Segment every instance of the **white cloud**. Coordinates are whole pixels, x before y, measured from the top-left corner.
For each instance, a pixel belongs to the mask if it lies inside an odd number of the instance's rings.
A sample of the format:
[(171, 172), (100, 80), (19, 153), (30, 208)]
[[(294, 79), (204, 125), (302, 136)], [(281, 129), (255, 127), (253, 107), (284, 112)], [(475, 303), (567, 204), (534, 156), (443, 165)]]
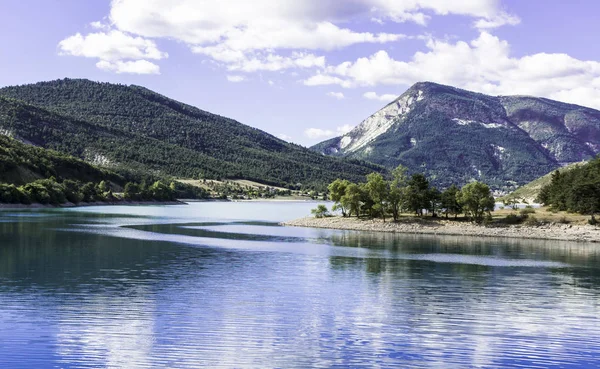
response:
[(356, 32), (335, 24), (362, 14), (369, 14), (373, 1), (369, 0), (360, 0), (349, 3), (335, 0), (257, 0), (253, 1), (239, 0), (229, 0), (226, 7), (218, 0), (114, 0), (111, 7), (110, 19), (119, 29), (147, 37), (164, 37), (179, 40), (191, 45), (221, 44), (232, 50), (309, 49), (313, 50), (320, 49), (331, 50), (359, 43), (383, 43), (397, 40), (403, 36), (392, 34), (375, 34), (368, 32)]
[(272, 71), (306, 68), (316, 69), (323, 68), (326, 59), (316, 51), (331, 51), (362, 43), (381, 44), (399, 41), (407, 37), (403, 34), (357, 30), (355, 25), (366, 22), (413, 22), (425, 26), (431, 17), (452, 14), (473, 18), (475, 27), (489, 28), (518, 23), (519, 19), (503, 10), (499, 0), (356, 0), (345, 1), (333, 0), (228, 0), (226, 6), (219, 0), (112, 0), (110, 14), (101, 21), (91, 23), (92, 28), (101, 31), (84, 36), (79, 33), (64, 40), (59, 45), (62, 54), (93, 57), (108, 61), (131, 59), (160, 59), (166, 57), (150, 39), (168, 39), (184, 43), (195, 53), (203, 55), (221, 64), (231, 71), (243, 72)]
[(96, 22), (91, 22), (90, 25), (92, 28), (100, 30), (108, 30), (110, 29), (110, 25), (107, 25), (107, 24), (100, 21), (94, 21)]
[(97, 58), (107, 61), (112, 61), (126, 59), (162, 59), (168, 57), (168, 54), (160, 51), (157, 47), (154, 41), (145, 39), (141, 37), (134, 37), (119, 31), (114, 30), (109, 32), (102, 32), (92, 33), (85, 36), (78, 33), (61, 41), (58, 46), (61, 54), (64, 55), (81, 56), (91, 58)]
[(277, 135), (277, 137), (285, 141), (291, 142), (290, 141), (292, 140), (292, 137), (282, 133), (282, 134)]
[(100, 60), (96, 65), (99, 69), (112, 72), (119, 74), (125, 73), (134, 74), (160, 74), (160, 70), (159, 66), (151, 62), (145, 60), (127, 61), (116, 61), (112, 62), (104, 60)]
[(305, 136), (311, 139), (325, 139), (334, 137), (342, 135), (348, 132), (354, 128), (354, 127), (350, 125), (338, 126), (335, 131), (333, 130), (327, 129), (313, 128), (309, 128), (304, 131)]
[(331, 85), (335, 84), (339, 85), (345, 88), (350, 88), (354, 84), (349, 80), (345, 80), (339, 77), (323, 74), (317, 74), (303, 81), (304, 84), (309, 86)]
[(243, 76), (237, 75), (227, 75), (226, 77), (229, 82), (233, 82), (236, 83), (241, 82), (246, 80), (247, 79)]
[(390, 102), (396, 99), (399, 96), (392, 94), (388, 94), (378, 95), (377, 93), (373, 92), (367, 92), (362, 95), (367, 99), (372, 100), (376, 100), (386, 102)]
[[(100, 69), (117, 73), (146, 74), (160, 74), (159, 66), (145, 59), (159, 60), (168, 57), (167, 53), (160, 51), (154, 41), (129, 35), (120, 31), (113, 30), (111, 31), (91, 33), (85, 36), (78, 33), (61, 41), (58, 45), (60, 55), (68, 55), (100, 59), (95, 65)], [(91, 26), (98, 29), (104, 29), (107, 27), (100, 22), (92, 22)]]
[(340, 126), (336, 128), (336, 131), (338, 135), (342, 135), (347, 133), (351, 131), (354, 127), (355, 126), (349, 125), (348, 124), (346, 125)]
[(343, 93), (339, 92), (329, 92), (328, 91), (327, 96), (340, 100), (343, 100), (345, 97)]
[(304, 131), (304, 133), (308, 138), (315, 139), (331, 138), (331, 137), (335, 136), (335, 132), (331, 130), (327, 130), (316, 128), (309, 128)]
[(386, 51), (380, 51), (370, 56), (328, 67), (324, 71), (304, 80), (305, 85), (338, 85), (344, 87), (387, 85), (410, 85), (419, 81), (429, 81), (436, 82), (494, 95), (505, 95), (522, 94), (540, 96), (600, 108), (600, 62), (579, 60), (564, 54), (554, 54), (540, 53), (517, 58), (511, 56), (509, 43), (487, 32), (482, 32), (478, 37), (469, 43), (462, 41), (455, 42), (432, 40), (427, 41), (428, 52), (416, 52), (411, 59), (406, 61), (393, 59)]
[(517, 24), (521, 21), (517, 16), (510, 14), (503, 10), (499, 0), (411, 0), (407, 1), (389, 0), (374, 0), (369, 1), (373, 6), (372, 10), (375, 19), (379, 20), (388, 19), (395, 22), (413, 22), (422, 25), (426, 25), (431, 16), (425, 12), (431, 12), (436, 15), (449, 15), (451, 14), (472, 17), (477, 19), (473, 25), (478, 28), (493, 28), (505, 25), (513, 25)]

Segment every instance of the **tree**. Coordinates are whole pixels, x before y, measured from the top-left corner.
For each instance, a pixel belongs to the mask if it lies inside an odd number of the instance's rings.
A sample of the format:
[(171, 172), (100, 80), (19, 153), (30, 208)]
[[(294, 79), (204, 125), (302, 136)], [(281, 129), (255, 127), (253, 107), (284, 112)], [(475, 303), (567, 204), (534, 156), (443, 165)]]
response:
[(441, 206), (447, 218), (449, 214), (453, 214), (456, 220), (458, 214), (462, 213), (462, 208), (461, 204), (457, 201), (457, 193), (460, 191), (457, 186), (453, 184), (453, 185), (444, 191), (441, 195)]
[(110, 185), (105, 181), (103, 180), (99, 183), (98, 188), (101, 193), (105, 193), (110, 191), (111, 190)]
[(387, 201), (389, 190), (388, 185), (381, 174), (377, 173), (372, 173), (367, 175), (367, 179), (366, 188), (370, 197), (374, 204), (373, 209), (381, 214), (381, 215), (385, 223), (385, 215), (387, 208)]
[(591, 216), (590, 224), (596, 224), (595, 214), (600, 210), (600, 182), (589, 182), (585, 183), (576, 184), (572, 191), (572, 208), (583, 214), (587, 214)]
[(517, 210), (518, 208), (518, 204), (524, 201), (522, 200), (524, 199), (514, 196), (516, 195), (511, 195), (507, 197), (503, 200), (504, 207), (505, 206), (509, 207), (513, 210)]
[(342, 216), (346, 217), (347, 208), (341, 201), (342, 197), (345, 195), (347, 187), (351, 183), (347, 180), (337, 179), (329, 185), (328, 188), (331, 200), (335, 202), (333, 209), (334, 211), (338, 209), (342, 211)]
[(414, 212), (418, 216), (423, 216), (423, 209), (430, 209), (429, 197), (430, 193), (429, 183), (423, 174), (418, 173), (412, 175), (407, 187), (404, 196), (404, 206), (408, 209)]
[(92, 182), (88, 182), (81, 187), (82, 201), (87, 202), (91, 202), (101, 200), (102, 196), (99, 195), (97, 186), (93, 183)]
[(316, 218), (321, 218), (329, 216), (329, 212), (326, 206), (322, 204), (318, 204), (317, 208), (311, 210), (311, 213), (315, 215)]
[(406, 184), (407, 178), (406, 176), (407, 168), (401, 165), (400, 165), (392, 171), (393, 179), (390, 184), (389, 188), (390, 186), (388, 197), (388, 202), (394, 221), (398, 221), (400, 213), (402, 209), (402, 203), (405, 191)]
[(76, 181), (70, 180), (65, 180), (64, 179), (63, 184), (65, 188), (65, 195), (67, 200), (75, 204), (80, 203), (78, 202), (82, 201), (83, 196), (81, 192), (80, 193), (81, 183)]
[(161, 201), (174, 200), (174, 193), (169, 186), (168, 186), (161, 181), (155, 181), (148, 189), (149, 193), (152, 199)]
[(359, 185), (360, 197), (360, 208), (359, 212), (365, 214), (372, 218), (375, 216), (375, 211), (374, 207), (375, 203), (370, 195), (369, 190), (365, 182)]
[(462, 205), (466, 215), (473, 221), (480, 223), (484, 220), (484, 216), (494, 210), (495, 202), (489, 187), (485, 184), (480, 182), (471, 182), (463, 187), (457, 194), (457, 202)]
[(348, 216), (351, 216), (353, 212), (358, 217), (360, 216), (360, 212), (361, 200), (362, 193), (359, 185), (354, 183), (350, 183), (346, 188), (344, 196), (340, 200), (340, 204), (344, 205), (344, 208), (348, 210)]
[(432, 214), (432, 217), (437, 217), (436, 209), (437, 211), (441, 206), (441, 193), (437, 188), (433, 187), (431, 188), (430, 188), (427, 194), (428, 210), (430, 210)]
[(124, 195), (123, 195), (125, 199), (135, 201), (140, 200), (140, 190), (139, 185), (136, 184), (131, 182), (127, 182), (124, 188)]

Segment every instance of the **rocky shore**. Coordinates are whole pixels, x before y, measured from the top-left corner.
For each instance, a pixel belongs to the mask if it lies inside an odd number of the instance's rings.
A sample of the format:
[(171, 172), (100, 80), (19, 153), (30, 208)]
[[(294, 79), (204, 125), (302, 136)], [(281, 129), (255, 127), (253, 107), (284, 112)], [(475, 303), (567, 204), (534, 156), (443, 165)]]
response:
[(586, 242), (600, 242), (600, 228), (588, 225), (550, 224), (536, 226), (514, 225), (502, 225), (482, 226), (470, 223), (445, 220), (417, 219), (406, 219), (397, 223), (389, 221), (385, 222), (379, 219), (369, 219), (345, 218), (338, 216), (334, 217), (320, 218), (309, 217), (281, 223), (285, 226), (320, 228), (346, 230), (420, 234), (447, 235), (484, 237), (504, 237), (528, 239), (538, 239)]

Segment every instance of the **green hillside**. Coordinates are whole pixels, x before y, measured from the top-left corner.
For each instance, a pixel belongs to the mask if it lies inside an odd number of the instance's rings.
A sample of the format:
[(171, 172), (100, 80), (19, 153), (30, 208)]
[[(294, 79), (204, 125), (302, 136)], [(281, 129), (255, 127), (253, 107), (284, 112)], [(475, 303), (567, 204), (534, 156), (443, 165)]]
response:
[(356, 160), (326, 157), (297, 145), (288, 143), (262, 131), (221, 116), (209, 113), (165, 97), (142, 87), (92, 82), (88, 80), (66, 79), (0, 89), (0, 116), (0, 128), (21, 139), (105, 165), (131, 167), (185, 178), (246, 179), (274, 185), (293, 186), (300, 183), (305, 186), (322, 187), (338, 177), (357, 180), (374, 171), (386, 171), (381, 167)]
[[(501, 201), (507, 199), (521, 199), (529, 203), (534, 203), (537, 199), (543, 187), (544, 187), (550, 184), (552, 179), (552, 175), (557, 171), (555, 170), (525, 185), (520, 187), (516, 190), (508, 195), (503, 197), (498, 200)], [(585, 164), (585, 162), (579, 162), (570, 164), (559, 169), (562, 172), (567, 172), (573, 169)]]
[(0, 135), (0, 183), (5, 183), (21, 185), (40, 179), (44, 179), (53, 177), (59, 180), (66, 179), (71, 179), (83, 182), (98, 182), (106, 180), (123, 187), (128, 178), (109, 170), (99, 168), (76, 158), (51, 150), (47, 150), (22, 143), (8, 137)]
[[(206, 198), (209, 194), (203, 189), (186, 184), (173, 181), (172, 179), (132, 170), (102, 168), (63, 153), (26, 144), (0, 134), (0, 203), (21, 203), (26, 204), (35, 203), (59, 205), (68, 202), (76, 203), (83, 202), (113, 202), (122, 200), (147, 201), (170, 201), (176, 198)], [(113, 192), (124, 193), (117, 197)]]

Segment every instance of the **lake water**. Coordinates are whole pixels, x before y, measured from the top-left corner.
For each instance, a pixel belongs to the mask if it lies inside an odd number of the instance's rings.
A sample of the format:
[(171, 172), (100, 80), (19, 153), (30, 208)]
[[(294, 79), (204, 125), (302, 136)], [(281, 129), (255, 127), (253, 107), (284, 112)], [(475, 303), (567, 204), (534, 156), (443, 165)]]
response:
[(0, 210), (0, 368), (66, 368), (75, 367), (146, 368), (150, 367), (323, 368), (371, 367), (458, 368), (478, 367), (569, 368), (600, 367), (600, 245), (559, 242), (400, 235), (279, 227), (277, 222), (307, 215), (315, 203), (194, 203), (188, 206), (140, 207), (99, 207), (26, 211)]

